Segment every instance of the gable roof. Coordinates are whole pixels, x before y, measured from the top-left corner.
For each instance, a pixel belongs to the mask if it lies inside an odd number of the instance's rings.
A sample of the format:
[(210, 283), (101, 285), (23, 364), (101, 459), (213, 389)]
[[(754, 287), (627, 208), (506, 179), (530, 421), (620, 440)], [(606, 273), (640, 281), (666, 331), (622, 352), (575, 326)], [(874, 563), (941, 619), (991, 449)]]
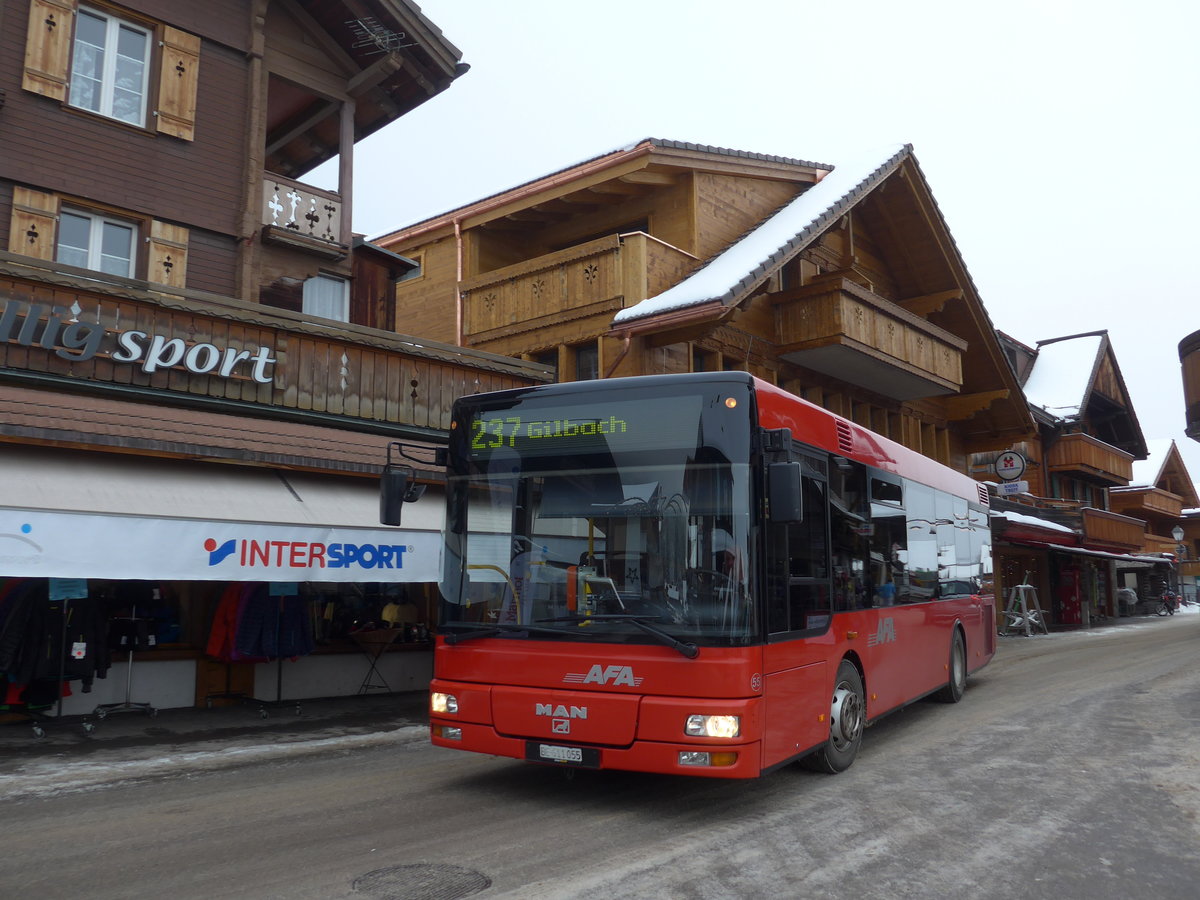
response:
[(618, 325), (642, 318), (714, 301), (731, 306), (814, 238), (889, 175), (913, 152), (910, 144), (894, 146), (886, 153), (876, 152), (856, 161), (836, 167), (798, 197), (694, 273), (662, 293), (619, 311), (613, 320)]
[[(1131, 453), (1139, 460), (1147, 455), (1147, 445), (1112, 347), (1107, 329), (1039, 341), (1035, 360), (1023, 387), (1027, 402), (1042, 412), (1055, 427), (1079, 422), (1090, 409), (1094, 416), (1098, 410), (1122, 427), (1119, 439), (1109, 438), (1109, 442)], [(1098, 389), (1102, 373), (1118, 396), (1109, 396)]]
[(799, 159), (702, 144), (647, 137), (628, 143), (621, 144), (595, 155), (558, 168), (550, 172), (516, 184), (432, 216), (372, 238), (373, 243), (385, 244), (407, 241), (418, 235), (483, 212), (489, 208), (508, 202), (523, 194), (531, 194), (560, 182), (565, 178), (576, 178), (588, 171), (615, 167), (631, 159), (653, 153), (675, 151), (679, 154), (699, 154), (731, 160), (827, 172), (834, 169), (832, 165)]
[(1185, 506), (1200, 505), (1200, 500), (1193, 481), (1175, 441), (1169, 438), (1150, 440), (1146, 442), (1148, 454), (1146, 459), (1133, 461), (1133, 476), (1128, 489), (1160, 488), (1181, 495)]
[(1106, 334), (1095, 332), (1039, 342), (1035, 360), (1023, 387), (1027, 401), (1046, 413), (1056, 421), (1063, 422), (1077, 419), (1085, 407), (1088, 394), (1106, 348)]

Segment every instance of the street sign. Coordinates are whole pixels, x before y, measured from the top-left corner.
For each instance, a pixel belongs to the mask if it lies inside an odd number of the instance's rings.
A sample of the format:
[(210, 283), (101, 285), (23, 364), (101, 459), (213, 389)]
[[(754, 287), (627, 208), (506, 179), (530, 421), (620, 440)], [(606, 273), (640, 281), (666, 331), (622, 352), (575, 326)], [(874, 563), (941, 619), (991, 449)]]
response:
[(1013, 481), (1018, 479), (1024, 474), (1026, 467), (1026, 461), (1023, 455), (1015, 451), (1006, 451), (998, 456), (995, 463), (996, 474), (1005, 481)]
[(1027, 481), (1008, 481), (998, 485), (997, 490), (998, 495), (1003, 496), (1008, 496), (1029, 492), (1029, 485)]

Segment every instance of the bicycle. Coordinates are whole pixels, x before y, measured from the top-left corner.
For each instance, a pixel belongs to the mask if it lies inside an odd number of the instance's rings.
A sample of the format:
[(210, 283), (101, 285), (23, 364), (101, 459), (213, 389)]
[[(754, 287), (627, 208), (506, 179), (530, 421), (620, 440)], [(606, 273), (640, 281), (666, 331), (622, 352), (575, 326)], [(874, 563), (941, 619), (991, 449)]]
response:
[(1160, 616), (1167, 615), (1174, 615), (1176, 610), (1176, 601), (1174, 596), (1170, 594), (1165, 594), (1158, 602), (1156, 606), (1156, 614)]

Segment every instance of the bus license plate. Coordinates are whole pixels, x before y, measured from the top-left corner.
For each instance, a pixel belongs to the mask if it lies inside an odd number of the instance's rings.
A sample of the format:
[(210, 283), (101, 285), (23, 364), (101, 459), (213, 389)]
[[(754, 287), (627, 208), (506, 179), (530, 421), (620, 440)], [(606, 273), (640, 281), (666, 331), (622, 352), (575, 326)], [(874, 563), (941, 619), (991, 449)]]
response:
[(599, 767), (599, 750), (595, 748), (587, 748), (529, 742), (526, 749), (526, 759), (533, 761), (561, 763), (591, 767)]

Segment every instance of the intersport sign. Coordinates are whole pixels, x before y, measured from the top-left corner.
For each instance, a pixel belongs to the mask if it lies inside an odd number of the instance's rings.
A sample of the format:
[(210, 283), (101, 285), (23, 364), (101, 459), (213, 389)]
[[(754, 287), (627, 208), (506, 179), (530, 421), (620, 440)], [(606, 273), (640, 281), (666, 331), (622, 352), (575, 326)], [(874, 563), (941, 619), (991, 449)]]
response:
[(239, 581), (336, 582), (436, 582), (440, 576), (442, 542), (437, 531), (282, 525), (23, 509), (0, 507), (0, 570), (10, 576), (37, 577)]

